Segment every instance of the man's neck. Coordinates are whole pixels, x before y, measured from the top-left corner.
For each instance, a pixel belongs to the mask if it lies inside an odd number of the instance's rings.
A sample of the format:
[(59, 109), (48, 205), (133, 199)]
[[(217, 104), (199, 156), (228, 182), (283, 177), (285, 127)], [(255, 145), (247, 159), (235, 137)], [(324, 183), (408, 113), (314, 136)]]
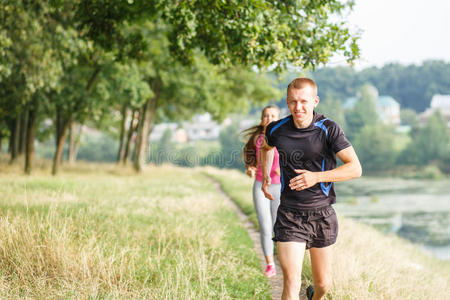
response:
[(303, 129), (309, 127), (311, 125), (314, 115), (315, 114), (311, 114), (308, 118), (303, 121), (299, 121), (294, 118), (293, 117), (295, 127), (301, 129)]

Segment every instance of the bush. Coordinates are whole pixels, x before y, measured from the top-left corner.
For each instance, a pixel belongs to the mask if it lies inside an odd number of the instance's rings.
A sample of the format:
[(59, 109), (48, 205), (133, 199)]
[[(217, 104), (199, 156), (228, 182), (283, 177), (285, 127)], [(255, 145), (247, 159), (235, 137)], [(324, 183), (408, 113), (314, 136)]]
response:
[(220, 131), (220, 137), (221, 153), (224, 163), (224, 168), (230, 168), (243, 169), (244, 165), (241, 159), (241, 155), (244, 144), (239, 137), (239, 122), (235, 122), (227, 127)]
[(425, 167), (422, 172), (418, 172), (416, 177), (420, 179), (441, 179), (445, 176), (444, 175), (438, 167), (434, 165), (429, 165)]
[(103, 162), (115, 162), (117, 158), (118, 149), (119, 145), (117, 140), (105, 134), (101, 133), (97, 135), (83, 135), (81, 144), (78, 152), (77, 159), (81, 160)]
[(395, 137), (391, 127), (380, 125), (365, 125), (356, 136), (353, 144), (361, 162), (364, 172), (377, 172), (392, 169), (396, 160), (397, 153), (396, 152), (394, 142)]

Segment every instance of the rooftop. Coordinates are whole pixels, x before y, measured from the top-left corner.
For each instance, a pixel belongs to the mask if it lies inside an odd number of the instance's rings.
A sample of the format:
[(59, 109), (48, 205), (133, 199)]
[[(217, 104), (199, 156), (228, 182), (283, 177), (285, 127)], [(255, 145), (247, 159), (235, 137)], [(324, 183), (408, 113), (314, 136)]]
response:
[(437, 94), (432, 97), (432, 98), (430, 106), (433, 109), (439, 109), (437, 108), (444, 109), (450, 109), (450, 95), (441, 95)]

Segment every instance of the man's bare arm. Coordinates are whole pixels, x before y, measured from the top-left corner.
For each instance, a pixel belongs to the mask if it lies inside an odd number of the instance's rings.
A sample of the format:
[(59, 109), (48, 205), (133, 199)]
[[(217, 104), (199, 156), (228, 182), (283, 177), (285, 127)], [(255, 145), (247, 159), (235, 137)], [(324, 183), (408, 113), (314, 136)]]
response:
[(260, 149), (260, 159), (262, 174), (263, 175), (262, 190), (266, 198), (271, 199), (269, 200), (274, 200), (273, 196), (269, 193), (268, 188), (271, 184), (270, 173), (272, 166), (274, 156), (274, 152), (273, 147), (269, 146), (263, 139), (263, 143)]
[(290, 180), (290, 185), (291, 189), (299, 191), (310, 187), (320, 182), (332, 182), (345, 181), (354, 178), (362, 176), (362, 169), (358, 158), (352, 146), (338, 152), (337, 155), (344, 164), (332, 170), (319, 172), (313, 172), (306, 170), (295, 170), (299, 175)]
[(318, 182), (334, 182), (345, 181), (354, 178), (360, 177), (362, 174), (362, 168), (358, 158), (355, 152), (353, 147), (349, 147), (340, 151), (336, 154), (343, 163), (344, 164), (332, 170), (321, 172), (318, 173)]

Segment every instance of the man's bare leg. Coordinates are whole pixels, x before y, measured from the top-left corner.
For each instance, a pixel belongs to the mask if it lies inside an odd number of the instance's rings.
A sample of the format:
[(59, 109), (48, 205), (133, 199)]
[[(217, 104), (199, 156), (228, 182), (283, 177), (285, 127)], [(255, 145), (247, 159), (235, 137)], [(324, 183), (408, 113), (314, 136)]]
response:
[(305, 243), (293, 242), (277, 242), (277, 248), (279, 261), (283, 272), (283, 287), (282, 300), (290, 300), (299, 299), (299, 293), (301, 285), (301, 279), (302, 265), (304, 256), (305, 248)]
[(331, 270), (333, 251), (333, 245), (327, 247), (321, 248), (311, 248), (310, 252), (312, 271), (313, 276), (314, 290), (313, 300), (320, 300), (327, 293), (330, 288), (332, 283)]

